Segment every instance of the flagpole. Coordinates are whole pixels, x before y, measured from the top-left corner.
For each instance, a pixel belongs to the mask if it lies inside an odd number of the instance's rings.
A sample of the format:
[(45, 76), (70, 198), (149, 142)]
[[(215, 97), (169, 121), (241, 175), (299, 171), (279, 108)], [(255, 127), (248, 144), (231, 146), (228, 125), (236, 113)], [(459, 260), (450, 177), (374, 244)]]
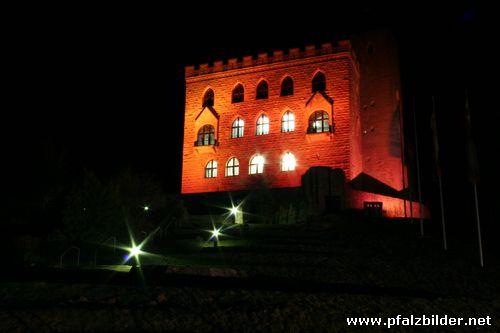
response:
[(442, 178), (440, 174), (438, 177), (440, 195), (441, 215), (442, 221), (443, 241), (444, 250), (446, 251), (447, 249), (447, 240), (445, 224), (444, 207), (443, 203)]
[(476, 215), (478, 238), (479, 249), (480, 263), (481, 267), (484, 267), (483, 254), (482, 242), (480, 225), (479, 210), (478, 204), (477, 185), (475, 181), (474, 183), (474, 191), (475, 199)]
[(408, 163), (407, 167), (408, 187), (409, 204), (410, 218), (410, 224), (414, 224), (413, 205), (413, 187), (414, 189), (413, 182), (414, 182), (413, 177), (414, 169), (413, 171), (413, 166), (410, 166), (414, 158), (413, 155), (413, 149), (409, 143), (407, 149), (409, 156), (409, 158), (407, 158), (407, 163)]
[(423, 211), (421, 195), (420, 169), (419, 163), (418, 144), (417, 129), (416, 122), (415, 97), (413, 97), (413, 117), (414, 131), (415, 147), (415, 151), (417, 175), (417, 179), (418, 193), (419, 198), (420, 220), (420, 233), (422, 237), (424, 236), (423, 219)]
[(410, 181), (408, 181), (409, 193), (409, 198), (410, 206), (409, 204), (410, 214), (410, 223), (413, 224), (414, 220), (413, 211), (412, 198), (412, 194), (413, 188), (410, 184)]
[(434, 146), (435, 152), (436, 166), (439, 186), (440, 200), (441, 216), (442, 222), (443, 242), (444, 250), (447, 251), (447, 242), (445, 222), (444, 207), (443, 195), (442, 184), (442, 178), (441, 171), (439, 163), (438, 149), (437, 122), (435, 110), (435, 99), (432, 95), (433, 118), (432, 120), (434, 140), (435, 148)]
[[(400, 140), (400, 146), (401, 160), (402, 182), (402, 188), (405, 189), (407, 184), (406, 183), (407, 174), (405, 177), (405, 168), (406, 162), (405, 153), (404, 128), (402, 113), (401, 107), (401, 103), (399, 100), (398, 103), (399, 126)], [(403, 196), (404, 210), (404, 214), (405, 220), (407, 217), (407, 211), (406, 202), (407, 204), (406, 196)], [(410, 203), (411, 205), (411, 200)]]
[(481, 267), (484, 267), (482, 241), (480, 223), (479, 212), (478, 199), (477, 188), (477, 184), (479, 176), (479, 170), (476, 151), (475, 145), (472, 136), (472, 131), (470, 111), (467, 89), (465, 92), (465, 101), (466, 139), (467, 155), (469, 171), (469, 177), (473, 184), (475, 201), (476, 218), (478, 235), (478, 240), (480, 263)]

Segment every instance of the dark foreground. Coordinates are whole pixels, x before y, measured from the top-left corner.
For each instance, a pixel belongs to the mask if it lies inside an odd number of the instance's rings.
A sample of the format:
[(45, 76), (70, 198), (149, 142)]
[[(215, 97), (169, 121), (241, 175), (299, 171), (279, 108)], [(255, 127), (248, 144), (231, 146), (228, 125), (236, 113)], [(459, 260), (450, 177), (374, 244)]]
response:
[(248, 231), (227, 236), (218, 247), (183, 236), (158, 249), (158, 256), (127, 272), (126, 266), (101, 269), (24, 268), (4, 270), (0, 284), (0, 332), (132, 332), (141, 331), (162, 332), (307, 332), (388, 331), (385, 326), (355, 327), (346, 325), (346, 317), (378, 317), (446, 315), (460, 317), (492, 317), (491, 326), (429, 326), (425, 327), (395, 326), (389, 331), (466, 332), (474, 331), (495, 332), (500, 331), (500, 272), (497, 253), (491, 249), (485, 259), (488, 264), (484, 269), (478, 268), (472, 247), (461, 241), (451, 239), (448, 254), (441, 250), (438, 235), (419, 238), (417, 228), (398, 222), (334, 221), (330, 224), (312, 226), (254, 226)]

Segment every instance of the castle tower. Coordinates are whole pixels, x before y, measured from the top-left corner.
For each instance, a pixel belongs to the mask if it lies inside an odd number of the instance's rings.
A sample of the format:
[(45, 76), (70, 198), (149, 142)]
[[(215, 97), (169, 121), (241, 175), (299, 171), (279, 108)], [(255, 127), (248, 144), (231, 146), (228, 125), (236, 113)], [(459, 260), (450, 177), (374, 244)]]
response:
[(248, 190), (261, 183), (270, 188), (298, 188), (302, 186), (302, 176), (316, 167), (336, 169), (343, 171), (345, 179), (345, 208), (362, 208), (365, 201), (382, 201), (385, 205), (385, 216), (404, 216), (405, 201), (400, 199), (405, 183), (402, 162), (399, 65), (395, 46), (388, 33), (374, 33), (355, 36), (335, 44), (325, 43), (319, 47), (307, 46), (303, 49), (296, 48), (223, 61), (185, 68), (186, 87), (182, 179), (182, 194)]

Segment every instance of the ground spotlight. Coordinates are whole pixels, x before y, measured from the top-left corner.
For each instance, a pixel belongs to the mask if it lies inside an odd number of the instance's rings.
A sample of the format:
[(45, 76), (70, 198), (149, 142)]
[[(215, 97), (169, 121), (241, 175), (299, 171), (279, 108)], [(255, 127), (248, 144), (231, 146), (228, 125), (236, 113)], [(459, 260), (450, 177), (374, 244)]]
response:
[(129, 252), (129, 256), (133, 256), (136, 257), (142, 253), (142, 252), (139, 246), (135, 246), (131, 248), (130, 248)]
[(145, 253), (140, 249), (142, 248), (142, 244), (136, 245), (133, 241), (131, 247), (124, 248), (128, 251), (128, 254), (125, 259), (125, 261), (127, 261), (131, 259), (133, 256), (135, 259), (136, 263), (139, 263), (139, 256)]

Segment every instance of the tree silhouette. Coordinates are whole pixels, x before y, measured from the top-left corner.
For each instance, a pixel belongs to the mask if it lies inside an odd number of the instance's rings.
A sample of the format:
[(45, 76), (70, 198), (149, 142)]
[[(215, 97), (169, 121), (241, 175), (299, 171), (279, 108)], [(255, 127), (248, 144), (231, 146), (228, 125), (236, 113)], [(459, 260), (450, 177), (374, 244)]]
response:
[(150, 175), (134, 173), (131, 169), (127, 168), (117, 174), (111, 181), (109, 185), (116, 197), (124, 220), (127, 224), (127, 227), (135, 239), (141, 239), (148, 235), (161, 225), (167, 213), (166, 208), (169, 201), (160, 183)]
[(111, 178), (110, 182), (102, 183), (92, 172), (86, 171), (81, 186), (74, 188), (68, 196), (67, 205), (63, 212), (63, 225), (60, 231), (74, 244), (85, 242), (100, 243), (111, 237), (116, 237), (120, 242), (128, 244), (131, 236), (137, 244), (148, 236), (162, 228), (178, 224), (184, 218), (185, 212), (181, 201), (176, 196), (169, 196), (165, 194), (160, 182), (150, 175), (136, 173), (129, 169), (124, 169)]
[(122, 216), (117, 196), (111, 189), (100, 182), (94, 174), (89, 171), (85, 170), (82, 185), (73, 189), (70, 193), (67, 200), (67, 205), (63, 212), (62, 226), (61, 231), (72, 243), (77, 245), (83, 242), (94, 242), (99, 243), (112, 236), (123, 238), (126, 230)]

